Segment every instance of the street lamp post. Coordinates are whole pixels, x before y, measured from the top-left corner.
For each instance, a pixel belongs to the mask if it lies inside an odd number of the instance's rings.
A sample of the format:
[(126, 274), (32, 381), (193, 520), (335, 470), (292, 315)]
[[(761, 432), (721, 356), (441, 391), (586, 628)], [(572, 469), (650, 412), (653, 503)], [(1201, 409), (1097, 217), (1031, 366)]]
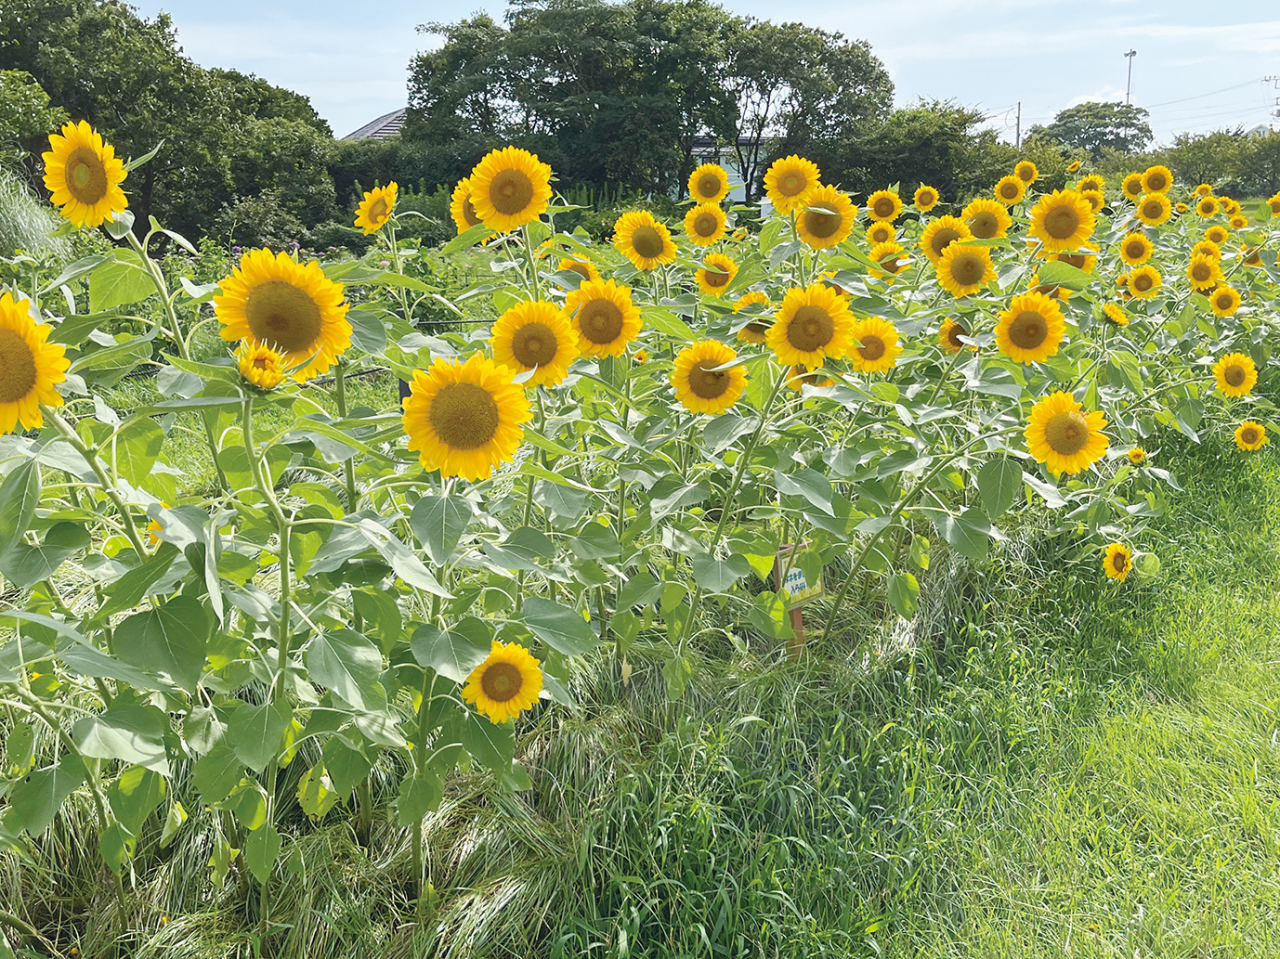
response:
[(1126, 105), (1129, 105), (1130, 100), (1132, 73), (1132, 62), (1137, 53), (1135, 49), (1131, 49), (1124, 54), (1128, 62), (1128, 77), (1126, 87)]

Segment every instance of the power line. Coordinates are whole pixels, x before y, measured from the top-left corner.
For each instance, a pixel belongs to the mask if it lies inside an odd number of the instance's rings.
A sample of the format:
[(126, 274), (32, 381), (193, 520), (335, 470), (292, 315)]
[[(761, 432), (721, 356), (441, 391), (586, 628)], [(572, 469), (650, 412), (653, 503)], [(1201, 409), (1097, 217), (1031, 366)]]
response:
[(1222, 93), (1252, 85), (1260, 81), (1261, 77), (1256, 79), (1218, 90), (1164, 102), (1146, 105), (1147, 109), (1169, 105), (1212, 96)]

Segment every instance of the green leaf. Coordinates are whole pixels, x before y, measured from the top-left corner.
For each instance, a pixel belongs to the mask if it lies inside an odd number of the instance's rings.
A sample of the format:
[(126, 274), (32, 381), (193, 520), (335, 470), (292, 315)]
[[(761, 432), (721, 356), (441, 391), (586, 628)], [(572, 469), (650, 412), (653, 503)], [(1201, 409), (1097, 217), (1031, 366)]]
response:
[(218, 743), (195, 763), (192, 769), (193, 779), (203, 801), (210, 805), (224, 801), (244, 775), (245, 763), (241, 761), (229, 744), (225, 740)]
[(99, 833), (99, 851), (106, 864), (117, 877), (122, 874), (124, 865), (136, 852), (136, 839), (126, 830), (122, 824), (117, 822), (112, 824)]
[(1006, 458), (990, 460), (977, 473), (977, 482), (981, 501), (988, 516), (995, 520), (1011, 507), (1016, 498), (1021, 497), (1023, 484), (1021, 467), (1014, 461)]
[(386, 329), (382, 322), (376, 315), (360, 310), (349, 310), (346, 316), (352, 327), (352, 341), (358, 348), (371, 355), (380, 356), (385, 350), (387, 341)]
[(250, 871), (260, 884), (265, 884), (270, 880), (272, 868), (280, 852), (282, 840), (280, 835), (273, 825), (266, 824), (250, 833), (245, 845), (244, 857)]
[(483, 765), (497, 772), (509, 768), (515, 752), (514, 722), (493, 723), (487, 717), (468, 709), (461, 734), (461, 740), (465, 749)]
[(540, 480), (535, 485), (533, 494), (535, 502), (545, 510), (552, 518), (570, 522), (576, 521), (584, 512), (590, 495), (587, 491), (566, 485)]
[(935, 524), (944, 540), (954, 549), (963, 556), (974, 561), (980, 561), (986, 557), (989, 545), (990, 521), (976, 508), (968, 508), (957, 516), (945, 515), (936, 519)]
[(629, 609), (635, 606), (646, 606), (657, 601), (662, 596), (663, 584), (657, 581), (647, 569), (641, 569), (625, 583), (618, 596), (617, 609)]
[(401, 782), (395, 805), (399, 824), (406, 828), (421, 820), (429, 811), (437, 810), (443, 797), (443, 792), (440, 777), (430, 770), (423, 770), (420, 776), (406, 776)]
[(313, 822), (318, 822), (337, 804), (339, 797), (332, 788), (332, 784), (324, 769), (323, 762), (307, 770), (299, 781), (297, 795), (300, 807)]
[(704, 440), (713, 453), (718, 453), (728, 448), (738, 438), (751, 432), (757, 427), (759, 420), (754, 417), (741, 417), (731, 413), (725, 413), (711, 419), (704, 429)]
[(386, 706), (386, 694), (378, 679), (382, 669), (382, 655), (380, 649), (360, 633), (347, 629), (319, 632), (308, 642), (306, 660), (311, 680), (327, 687), (342, 700), (358, 710), (372, 711)]
[(821, 474), (807, 468), (800, 468), (789, 474), (776, 470), (774, 476), (778, 490), (787, 495), (801, 496), (813, 505), (829, 515), (835, 515), (832, 501), (833, 491), (829, 480)]
[(164, 431), (159, 424), (148, 415), (131, 418), (121, 426), (107, 452), (109, 456), (114, 451), (115, 467), (118, 474), (134, 486), (139, 486), (150, 473), (160, 453), (165, 438)]
[(584, 525), (577, 536), (570, 540), (570, 547), (577, 556), (585, 561), (600, 560), (615, 560), (619, 557), (621, 546), (617, 537), (610, 527), (593, 520)]
[[(72, 280), (91, 272), (101, 264), (107, 261), (109, 257), (99, 254), (91, 254), (68, 265), (52, 280), (43, 286), (40, 291), (41, 296), (46, 295)], [(68, 342), (64, 340), (54, 340), (58, 342)], [(64, 324), (68, 321), (64, 320)]]
[(1041, 285), (1050, 286), (1061, 286), (1074, 291), (1084, 290), (1097, 279), (1093, 274), (1084, 271), (1068, 263), (1057, 261), (1051, 261), (1039, 266), (1039, 281)]
[(647, 307), (641, 309), (641, 316), (642, 324), (653, 328), (679, 342), (684, 343), (692, 342), (694, 338), (693, 332), (689, 324), (670, 311), (662, 308)]
[(156, 292), (154, 282), (135, 251), (117, 248), (114, 252), (115, 258), (98, 266), (91, 275), (89, 285), (89, 300), (90, 310), (96, 313), (114, 309), (120, 306), (135, 303)]
[(446, 257), (455, 252), (472, 247), (489, 236), (491, 231), (482, 223), (477, 223), (447, 243), (440, 251), (441, 255)]
[(163, 578), (179, 554), (179, 550), (172, 543), (163, 543), (157, 553), (142, 565), (130, 570), (105, 589), (108, 599), (98, 611), (94, 618), (100, 620), (136, 606), (144, 597), (150, 587)]
[(776, 640), (794, 638), (794, 632), (790, 625), (789, 614), (786, 604), (778, 594), (770, 591), (764, 591), (755, 597), (754, 603), (748, 611), (748, 619), (753, 625), (767, 636)]
[(408, 584), (445, 599), (452, 599), (453, 595), (443, 588), (423, 563), (398, 538), (372, 519), (362, 519), (358, 525), (359, 532), (383, 557), (398, 575)]
[(703, 554), (693, 557), (692, 561), (694, 580), (705, 590), (712, 593), (725, 592), (739, 580), (750, 573), (751, 567), (745, 557), (735, 553), (724, 560), (717, 559), (709, 554)]
[(354, 788), (366, 779), (373, 767), (373, 762), (361, 751), (345, 744), (341, 738), (334, 736), (327, 741), (322, 750), (325, 768), (336, 792), (344, 801), (349, 798)]
[(175, 799), (171, 804), (167, 813), (160, 841), (160, 848), (166, 848), (176, 836), (178, 829), (188, 820), (188, 815), (181, 802)]
[(486, 543), (483, 548), (485, 554), (496, 564), (507, 570), (541, 571), (538, 560), (547, 560), (555, 555), (555, 548), (551, 541), (544, 533), (531, 527), (525, 526), (515, 530), (500, 544)]
[(489, 655), (492, 647), (492, 633), (485, 623), (473, 617), (465, 617), (451, 629), (442, 631), (431, 625), (420, 626), (414, 633), (410, 644), (411, 652), (420, 666), (432, 669), (441, 676), (458, 683), (463, 683), (474, 669)]
[(443, 565), (448, 561), (460, 538), (473, 516), (471, 504), (466, 498), (458, 496), (424, 496), (416, 502), (410, 515), (410, 525), (432, 562), (438, 566)]
[(908, 572), (897, 572), (890, 577), (888, 589), (888, 597), (891, 604), (904, 619), (910, 619), (916, 610), (920, 588), (916, 577)]
[(164, 799), (167, 793), (167, 786), (164, 778), (153, 770), (135, 765), (126, 769), (109, 788), (107, 798), (113, 814), (132, 836), (139, 836), (145, 821)]
[(8, 803), (14, 809), (18, 826), (25, 829), (31, 836), (39, 836), (50, 825), (65, 799), (81, 785), (87, 774), (83, 763), (74, 755), (68, 753), (63, 755), (59, 763), (33, 772), (14, 784), (8, 796)]
[(150, 769), (166, 777), (170, 775), (164, 740), (167, 724), (166, 718), (157, 708), (132, 705), (110, 708), (104, 713), (82, 719), (73, 726), (72, 736), (82, 755), (92, 758), (123, 761)]
[(228, 798), (219, 807), (231, 810), (243, 828), (251, 831), (259, 828), (267, 821), (268, 807), (268, 799), (265, 789), (253, 779), (242, 778)]
[(205, 605), (190, 596), (179, 595), (160, 608), (145, 611), (130, 617), (119, 624), (114, 637), (115, 652), (122, 661), (138, 667), (167, 674), (182, 688), (194, 693), (206, 661), (206, 648), (211, 626)]
[(34, 459), (28, 459), (11, 471), (0, 485), (0, 552), (6, 551), (21, 540), (32, 520), (41, 492), (41, 478), (39, 468)]
[(289, 727), (292, 717), (292, 711), (287, 704), (277, 702), (255, 706), (242, 703), (229, 718), (226, 741), (241, 762), (260, 773), (280, 755), (284, 731)]
[(47, 578), (64, 562), (75, 553), (88, 548), (91, 544), (90, 533), (81, 523), (61, 522), (50, 528), (41, 544), (33, 546), (18, 542), (0, 554), (0, 571), (16, 586), (27, 587)]
[(524, 601), (523, 611), (526, 623), (535, 636), (557, 651), (568, 656), (583, 656), (593, 650), (600, 639), (578, 612), (561, 604), (538, 597), (530, 597)]

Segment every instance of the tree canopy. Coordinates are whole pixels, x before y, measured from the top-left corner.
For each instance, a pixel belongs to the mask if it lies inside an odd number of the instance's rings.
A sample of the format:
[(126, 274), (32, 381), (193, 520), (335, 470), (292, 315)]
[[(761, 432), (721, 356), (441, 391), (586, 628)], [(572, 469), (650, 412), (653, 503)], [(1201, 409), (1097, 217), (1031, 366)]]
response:
[(1049, 126), (1033, 126), (1029, 132), (1029, 138), (1047, 138), (1066, 145), (1087, 150), (1096, 158), (1107, 148), (1128, 153), (1142, 152), (1151, 142), (1153, 135), (1147, 120), (1149, 114), (1145, 109), (1129, 104), (1114, 102), (1086, 102), (1060, 111)]

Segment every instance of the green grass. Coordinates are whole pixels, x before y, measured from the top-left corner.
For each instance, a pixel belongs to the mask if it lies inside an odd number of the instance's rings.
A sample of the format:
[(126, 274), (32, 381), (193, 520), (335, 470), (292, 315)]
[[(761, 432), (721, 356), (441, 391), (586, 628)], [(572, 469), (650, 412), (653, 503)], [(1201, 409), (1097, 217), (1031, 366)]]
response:
[[(1272, 455), (1166, 447), (1161, 455), (1188, 487), (1140, 545), (1159, 553), (1164, 571), (1157, 580), (1111, 586), (1094, 567), (1063, 564), (1078, 543), (1023, 529), (983, 568), (936, 563), (925, 582), (921, 612), (909, 627), (869, 608), (854, 612), (840, 637), (793, 665), (748, 633), (703, 649), (695, 680), (681, 702), (667, 703), (656, 648), (634, 647), (629, 685), (603, 656), (571, 683), (581, 711), (547, 710), (523, 728), (522, 757), (535, 774), (532, 793), (495, 795), (485, 774), (460, 772), (426, 831), (434, 898), (426, 924), (413, 920), (409, 840), (385, 815), (390, 778), (374, 784), (380, 811), (367, 847), (357, 842), (348, 806), (314, 827), (286, 805), (289, 858), (277, 870), (274, 914), (283, 922), (264, 954), (285, 957), (731, 957), (1272, 957), (1280, 953), (1280, 730), (1280, 646), (1276, 600), (1280, 472)], [(257, 902), (251, 882), (235, 871), (220, 891), (203, 879), (211, 847), (211, 814), (200, 811), (183, 770), (175, 786), (194, 819), (167, 851), (143, 841), (124, 934), (96, 850), (88, 808), (57, 824), (26, 866), (0, 856), (0, 896), (65, 949), (77, 944), (83, 956), (204, 957), (248, 955)], [(303, 754), (282, 778), (286, 798), (313, 757)]]

